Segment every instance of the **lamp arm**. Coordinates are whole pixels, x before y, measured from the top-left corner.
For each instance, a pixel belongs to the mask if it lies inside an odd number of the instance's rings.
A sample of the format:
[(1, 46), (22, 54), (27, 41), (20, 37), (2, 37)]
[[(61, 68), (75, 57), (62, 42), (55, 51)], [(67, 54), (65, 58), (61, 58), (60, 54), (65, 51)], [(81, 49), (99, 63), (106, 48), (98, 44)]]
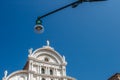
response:
[(79, 0), (74, 2), (73, 2), (60, 8), (52, 11), (44, 15), (37, 17), (40, 19), (52, 14), (61, 10), (66, 8), (70, 6), (76, 5), (76, 6), (80, 3), (82, 2)]

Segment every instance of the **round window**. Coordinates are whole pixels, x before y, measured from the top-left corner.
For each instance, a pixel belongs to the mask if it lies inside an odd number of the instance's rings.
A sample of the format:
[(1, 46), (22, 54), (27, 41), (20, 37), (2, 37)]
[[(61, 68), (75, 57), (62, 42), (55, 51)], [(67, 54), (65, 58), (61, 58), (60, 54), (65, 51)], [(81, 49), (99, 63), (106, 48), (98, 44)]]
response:
[(45, 60), (47, 62), (50, 60), (46, 57)]

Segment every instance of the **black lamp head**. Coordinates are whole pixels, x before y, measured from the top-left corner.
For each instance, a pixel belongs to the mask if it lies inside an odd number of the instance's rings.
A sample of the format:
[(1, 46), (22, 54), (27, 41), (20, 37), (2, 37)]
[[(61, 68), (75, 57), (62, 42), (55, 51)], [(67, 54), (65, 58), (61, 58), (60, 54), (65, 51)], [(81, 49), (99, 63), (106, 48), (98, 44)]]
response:
[(42, 25), (42, 20), (41, 22), (40, 17), (38, 17), (36, 21), (36, 24), (34, 28), (35, 32), (39, 33), (43, 33), (44, 31), (44, 27)]

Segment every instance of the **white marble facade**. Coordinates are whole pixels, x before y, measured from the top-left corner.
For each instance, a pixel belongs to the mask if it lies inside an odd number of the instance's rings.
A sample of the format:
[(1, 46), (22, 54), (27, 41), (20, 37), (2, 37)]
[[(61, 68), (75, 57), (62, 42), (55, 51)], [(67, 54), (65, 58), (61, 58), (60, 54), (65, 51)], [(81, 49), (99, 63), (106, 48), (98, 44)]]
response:
[(48, 40), (47, 42), (47, 46), (43, 46), (42, 48), (39, 48), (33, 51), (33, 49), (32, 48), (28, 50), (29, 53), (27, 63), (26, 61), (26, 65), (25, 65), (23, 70), (17, 71), (14, 72), (8, 75), (7, 76), (7, 71), (5, 71), (4, 76), (2, 80), (75, 80), (75, 78), (70, 77), (66, 75), (66, 67), (67, 63), (65, 59), (65, 56), (62, 56), (56, 51), (51, 47), (50, 48), (50, 44)]

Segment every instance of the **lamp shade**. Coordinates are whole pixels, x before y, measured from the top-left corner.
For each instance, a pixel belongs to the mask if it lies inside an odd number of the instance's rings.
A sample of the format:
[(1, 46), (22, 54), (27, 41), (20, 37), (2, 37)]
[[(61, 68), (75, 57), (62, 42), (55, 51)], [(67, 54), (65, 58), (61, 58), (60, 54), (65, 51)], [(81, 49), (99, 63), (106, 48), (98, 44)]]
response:
[(38, 17), (36, 21), (36, 25), (35, 25), (34, 29), (36, 33), (43, 33), (44, 31), (44, 27), (42, 26), (42, 22), (39, 17)]
[(34, 29), (36, 33), (43, 33), (44, 31), (44, 27), (41, 25), (35, 25)]

